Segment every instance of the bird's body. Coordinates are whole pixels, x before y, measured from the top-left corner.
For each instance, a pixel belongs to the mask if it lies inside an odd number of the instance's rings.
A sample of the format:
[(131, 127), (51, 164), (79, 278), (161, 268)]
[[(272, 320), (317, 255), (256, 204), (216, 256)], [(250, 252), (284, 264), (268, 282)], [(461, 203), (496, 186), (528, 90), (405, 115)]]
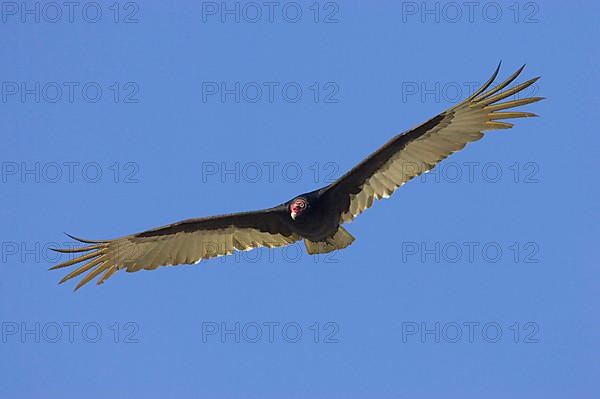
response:
[(309, 205), (307, 210), (293, 220), (292, 227), (297, 234), (306, 239), (314, 242), (323, 241), (335, 234), (340, 223), (339, 217), (340, 216), (328, 211), (329, 209), (323, 200), (322, 194), (327, 187), (300, 195), (283, 204), (283, 207), (287, 214), (287, 209), (296, 198), (303, 198)]
[(520, 92), (535, 82), (535, 78), (503, 91), (522, 71), (523, 67), (497, 86), (486, 91), (498, 74), (499, 66), (492, 77), (478, 90), (465, 100), (416, 127), (396, 136), (332, 184), (314, 191), (302, 194), (277, 206), (263, 210), (186, 220), (169, 225), (111, 240), (93, 241), (74, 238), (90, 245), (82, 248), (55, 250), (64, 253), (84, 253), (51, 269), (61, 268), (83, 262), (87, 262), (64, 277), (62, 282), (89, 271), (79, 283), (76, 289), (101, 274), (99, 285), (118, 270), (137, 271), (143, 269), (155, 269), (160, 266), (197, 263), (202, 260), (259, 247), (280, 247), (304, 240), (308, 254), (323, 253), (347, 247), (355, 240), (342, 225), (349, 222), (373, 204), (375, 200), (388, 197), (398, 188), (414, 177), (431, 170), (438, 163), (467, 144), (483, 137), (483, 130), (509, 129), (513, 125), (499, 120), (537, 116), (529, 112), (500, 111), (539, 101), (542, 97), (532, 97), (498, 102)]

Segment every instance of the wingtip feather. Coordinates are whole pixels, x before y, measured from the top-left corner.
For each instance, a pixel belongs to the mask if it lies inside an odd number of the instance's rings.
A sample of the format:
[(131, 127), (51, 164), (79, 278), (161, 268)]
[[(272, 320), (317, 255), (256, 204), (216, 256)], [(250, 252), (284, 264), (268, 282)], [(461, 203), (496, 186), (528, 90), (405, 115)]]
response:
[(65, 232), (63, 233), (72, 239), (80, 242), (92, 244), (105, 243), (108, 241), (104, 240), (91, 240), (79, 238), (68, 233)]
[(94, 245), (85, 247), (65, 248), (48, 248), (51, 250), (60, 253), (74, 253), (85, 252), (94, 250), (99, 249), (100, 249), (104, 246), (101, 244), (97, 245)]
[(106, 264), (101, 264), (94, 269), (89, 272), (85, 277), (81, 279), (75, 288), (74, 291), (76, 291), (83, 286), (89, 282), (105, 270), (106, 266)]
[(54, 270), (70, 266), (74, 264), (82, 262), (96, 257), (102, 254), (100, 253), (102, 252), (92, 252), (85, 254), (51, 267), (49, 270)]

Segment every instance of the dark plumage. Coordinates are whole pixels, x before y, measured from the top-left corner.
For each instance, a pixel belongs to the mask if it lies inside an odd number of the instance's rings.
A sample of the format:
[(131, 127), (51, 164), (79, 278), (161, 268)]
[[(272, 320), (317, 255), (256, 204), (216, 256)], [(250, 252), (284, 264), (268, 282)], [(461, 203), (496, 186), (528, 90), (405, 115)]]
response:
[(501, 92), (517, 78), (523, 67), (497, 86), (487, 91), (498, 74), (499, 65), (492, 77), (476, 92), (460, 103), (411, 130), (396, 136), (335, 182), (318, 190), (300, 195), (278, 206), (263, 210), (188, 220), (112, 240), (94, 241), (72, 238), (91, 245), (80, 248), (56, 251), (66, 253), (83, 253), (79, 257), (50, 268), (62, 268), (83, 262), (87, 262), (64, 277), (61, 283), (85, 272), (90, 271), (77, 285), (77, 289), (102, 273), (97, 284), (101, 284), (117, 270), (124, 269), (130, 272), (167, 265), (188, 264), (242, 250), (263, 247), (285, 246), (304, 238), (308, 254), (323, 253), (347, 247), (355, 240), (341, 225), (352, 220), (373, 204), (374, 200), (388, 197), (398, 188), (414, 177), (431, 169), (438, 163), (467, 144), (483, 137), (482, 131), (511, 128), (512, 124), (498, 120), (537, 116), (527, 112), (498, 112), (538, 101), (542, 97), (532, 97), (502, 102), (498, 102), (520, 92), (535, 82), (535, 78)]

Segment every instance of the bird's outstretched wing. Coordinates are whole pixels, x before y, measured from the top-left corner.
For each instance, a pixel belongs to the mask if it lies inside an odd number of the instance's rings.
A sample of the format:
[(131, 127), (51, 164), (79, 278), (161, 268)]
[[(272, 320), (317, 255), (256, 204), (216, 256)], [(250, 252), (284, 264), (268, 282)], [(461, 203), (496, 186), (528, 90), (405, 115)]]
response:
[(537, 81), (539, 76), (501, 92), (512, 83), (523, 70), (523, 66), (502, 83), (486, 91), (494, 81), (499, 71), (500, 64), (490, 79), (479, 89), (465, 100), (415, 128), (396, 136), (375, 152), (323, 191), (322, 198), (339, 214), (341, 223), (350, 221), (373, 204), (374, 199), (387, 198), (398, 188), (411, 179), (431, 169), (438, 163), (453, 153), (463, 149), (467, 143), (478, 140), (483, 137), (483, 131), (512, 128), (512, 124), (499, 120), (538, 116), (528, 112), (502, 111), (539, 101), (543, 97), (533, 97), (501, 101), (520, 92)]
[(51, 270), (84, 263), (59, 281), (62, 283), (83, 273), (89, 272), (76, 286), (76, 290), (103, 272), (97, 284), (101, 284), (115, 272), (120, 269), (125, 269), (130, 272), (146, 269), (154, 269), (164, 265), (193, 264), (202, 260), (233, 253), (236, 250), (247, 250), (260, 247), (275, 247), (288, 245), (300, 239), (290, 228), (288, 212), (284, 205), (266, 210), (225, 215), (199, 219), (190, 219), (144, 232), (106, 241), (93, 241), (69, 237), (90, 245), (85, 247), (69, 249), (54, 249), (58, 252), (79, 254), (75, 258), (55, 266)]

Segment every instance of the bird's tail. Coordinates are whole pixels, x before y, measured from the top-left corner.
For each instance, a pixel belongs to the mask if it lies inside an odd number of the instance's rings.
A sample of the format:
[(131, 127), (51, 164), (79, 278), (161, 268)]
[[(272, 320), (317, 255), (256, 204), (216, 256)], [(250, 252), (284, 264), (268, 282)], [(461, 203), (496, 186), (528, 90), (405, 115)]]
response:
[(345, 248), (351, 244), (355, 239), (350, 233), (341, 226), (340, 226), (335, 234), (331, 237), (324, 241), (315, 242), (306, 239), (304, 240), (306, 248), (308, 254), (317, 254), (328, 253), (334, 250), (341, 249)]

